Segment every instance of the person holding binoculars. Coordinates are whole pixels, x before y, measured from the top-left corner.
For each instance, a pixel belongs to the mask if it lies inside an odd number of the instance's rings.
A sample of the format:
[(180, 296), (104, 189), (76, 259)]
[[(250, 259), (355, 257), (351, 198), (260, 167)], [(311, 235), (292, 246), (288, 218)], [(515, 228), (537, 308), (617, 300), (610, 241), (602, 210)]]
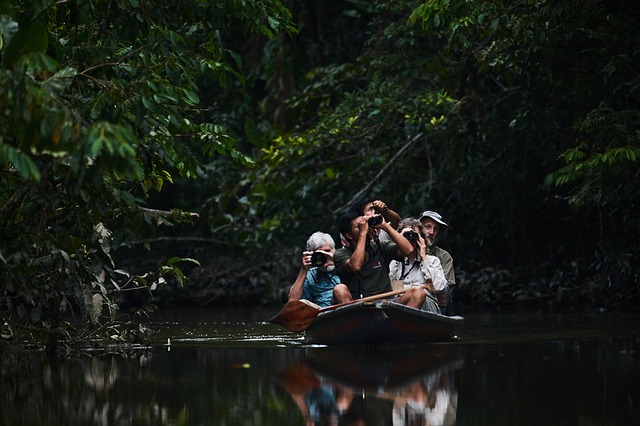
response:
[(422, 286), (427, 286), (424, 290), (427, 295), (422, 309), (440, 314), (440, 310), (437, 295), (445, 290), (447, 281), (439, 258), (428, 254), (427, 239), (422, 225), (418, 219), (408, 218), (400, 221), (397, 229), (414, 247), (414, 252), (400, 261), (396, 260), (391, 262), (389, 276), (394, 290), (401, 288), (408, 288)]
[[(346, 214), (341, 217), (339, 223), (339, 229), (346, 242), (345, 246), (335, 251), (333, 258), (335, 265), (335, 271), (338, 275), (341, 283), (335, 286), (333, 293), (335, 303), (342, 303), (361, 298), (380, 294), (391, 291), (391, 284), (389, 276), (389, 265), (392, 260), (400, 260), (411, 255), (414, 250), (413, 245), (396, 230), (384, 216), (389, 210), (386, 205), (379, 200), (373, 199), (360, 199), (352, 203)], [(421, 288), (415, 287), (409, 289), (394, 301), (419, 309), (423, 306), (427, 294)], [(382, 240), (378, 237), (381, 230), (389, 236), (390, 240)]]

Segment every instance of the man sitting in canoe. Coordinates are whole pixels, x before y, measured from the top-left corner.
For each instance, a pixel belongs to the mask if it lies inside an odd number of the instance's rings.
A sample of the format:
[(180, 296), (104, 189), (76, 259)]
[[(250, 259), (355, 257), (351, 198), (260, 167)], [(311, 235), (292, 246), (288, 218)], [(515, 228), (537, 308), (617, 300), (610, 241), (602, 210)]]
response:
[[(334, 288), (334, 303), (342, 303), (364, 297), (372, 296), (391, 291), (391, 285), (389, 277), (389, 265), (392, 260), (401, 260), (412, 253), (414, 249), (411, 243), (396, 231), (392, 225), (380, 214), (365, 215), (364, 212), (370, 211), (374, 201), (370, 201), (357, 208), (350, 208), (348, 212), (340, 218), (339, 227), (341, 234), (347, 242), (347, 246), (336, 250), (333, 257), (336, 272), (340, 278), (341, 283)], [(420, 309), (425, 301), (426, 293), (419, 287), (409, 289), (396, 300), (396, 302)], [(380, 241), (377, 230), (384, 230), (389, 236), (391, 241)]]
[(302, 254), (302, 264), (297, 277), (289, 292), (288, 301), (304, 299), (311, 301), (321, 307), (326, 307), (331, 305), (334, 286), (340, 282), (338, 276), (333, 272), (334, 268), (333, 255), (335, 248), (335, 243), (331, 235), (321, 232), (315, 232), (308, 239), (306, 245), (306, 250)]
[(418, 218), (424, 229), (424, 233), (428, 247), (428, 254), (438, 257), (441, 262), (447, 282), (444, 291), (438, 294), (438, 299), (442, 313), (446, 315), (452, 315), (453, 311), (453, 300), (452, 295), (456, 282), (452, 256), (445, 250), (434, 244), (437, 240), (441, 229), (445, 230), (449, 227), (440, 214), (434, 211), (423, 211)]

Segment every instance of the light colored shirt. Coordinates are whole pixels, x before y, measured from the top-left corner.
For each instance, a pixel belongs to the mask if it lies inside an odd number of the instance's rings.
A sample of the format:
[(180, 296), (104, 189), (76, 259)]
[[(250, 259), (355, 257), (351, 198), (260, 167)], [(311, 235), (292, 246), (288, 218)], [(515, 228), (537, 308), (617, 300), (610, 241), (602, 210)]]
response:
[(425, 284), (428, 278), (432, 279), (434, 290), (437, 292), (442, 291), (447, 284), (443, 268), (439, 258), (428, 254), (425, 259), (421, 260), (416, 259), (411, 265), (407, 258), (400, 261), (391, 261), (389, 276), (391, 280), (400, 280), (404, 282), (405, 289), (412, 286), (419, 286)]

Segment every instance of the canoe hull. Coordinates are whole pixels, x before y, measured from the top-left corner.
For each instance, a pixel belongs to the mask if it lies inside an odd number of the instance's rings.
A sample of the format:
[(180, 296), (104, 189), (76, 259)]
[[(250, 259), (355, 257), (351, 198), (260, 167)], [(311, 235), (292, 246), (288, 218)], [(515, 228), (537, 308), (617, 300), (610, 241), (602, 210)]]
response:
[(458, 316), (449, 317), (404, 306), (387, 300), (373, 302), (362, 302), (345, 306), (320, 313), (307, 329), (305, 333), (305, 338), (308, 343), (339, 345), (362, 344), (372, 344), (425, 343), (449, 341), (454, 339), (457, 331), (463, 323), (463, 318)]

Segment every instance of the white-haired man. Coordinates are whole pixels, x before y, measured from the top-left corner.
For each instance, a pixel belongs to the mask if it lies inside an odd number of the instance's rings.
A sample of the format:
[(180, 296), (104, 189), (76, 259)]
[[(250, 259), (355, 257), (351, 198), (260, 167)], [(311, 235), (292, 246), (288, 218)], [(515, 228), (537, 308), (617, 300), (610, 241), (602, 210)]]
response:
[(341, 282), (334, 272), (333, 254), (335, 250), (335, 243), (331, 235), (323, 232), (315, 232), (308, 239), (306, 245), (306, 250), (302, 254), (302, 264), (297, 277), (289, 292), (288, 301), (304, 299), (308, 300), (322, 307), (330, 306), (332, 304), (333, 292), (334, 287)]
[(452, 292), (456, 284), (455, 275), (452, 256), (445, 250), (435, 245), (437, 238), (442, 227), (448, 228), (448, 224), (443, 219), (439, 213), (427, 210), (421, 213), (418, 219), (423, 225), (428, 247), (428, 254), (439, 258), (447, 281), (447, 285), (442, 293), (445, 297), (439, 297), (439, 303), (442, 313), (446, 315), (451, 315), (453, 306)]

